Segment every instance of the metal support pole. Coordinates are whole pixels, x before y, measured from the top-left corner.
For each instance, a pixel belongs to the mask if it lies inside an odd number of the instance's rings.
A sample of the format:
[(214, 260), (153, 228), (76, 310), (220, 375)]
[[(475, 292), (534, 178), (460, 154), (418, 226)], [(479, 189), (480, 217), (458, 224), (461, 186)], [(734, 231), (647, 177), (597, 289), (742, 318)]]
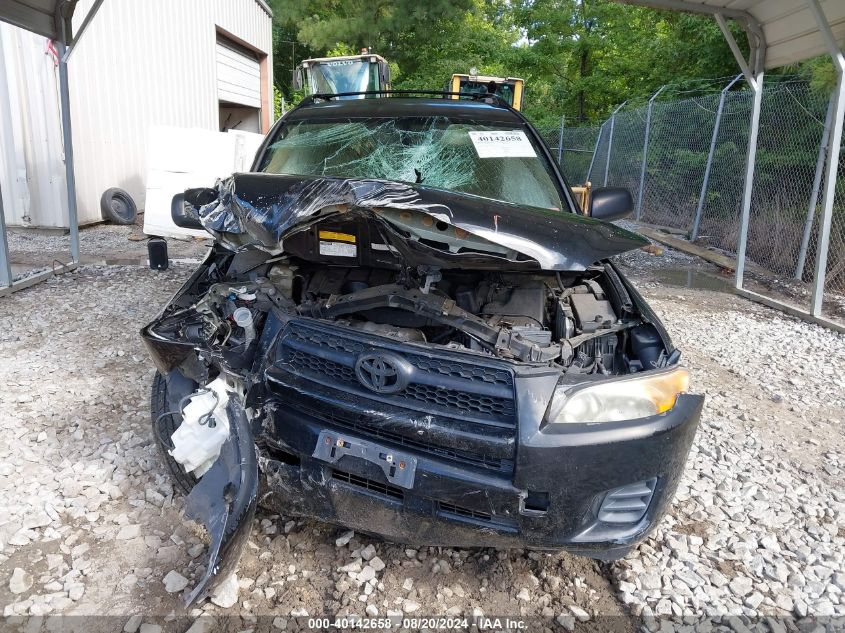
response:
[(747, 154), (747, 158), (742, 207), (740, 233), (737, 251), (736, 279), (735, 284), (737, 288), (742, 289), (743, 281), (752, 196), (756, 157), (757, 144), (763, 88), (764, 73), (760, 71), (749, 83), (754, 93)]
[(597, 154), (598, 149), (600, 145), (603, 134), (604, 127), (608, 121), (606, 121), (600, 126), (597, 139), (585, 179), (585, 183), (589, 182), (592, 172)]
[(95, 0), (85, 17), (72, 42), (69, 42), (69, 38), (65, 38), (65, 41), (70, 43), (65, 52), (60, 52), (61, 57), (66, 63), (75, 50), (77, 42), (78, 42), (87, 30), (91, 23), (103, 4), (104, 0)]
[(822, 213), (820, 218), (818, 244), (811, 305), (811, 314), (817, 317), (821, 315), (826, 274), (832, 215), (843, 129), (843, 115), (845, 111), (845, 73), (841, 67), (838, 74), (830, 141), (828, 149), (827, 164), (822, 196)]
[[(754, 74), (755, 70), (761, 72), (761, 68), (756, 67), (752, 68), (744, 57), (739, 47), (728, 26), (724, 16), (717, 12), (714, 17), (741, 70), (748, 83), (751, 84), (757, 79)], [(752, 58), (754, 52), (752, 50)]]
[(66, 181), (68, 201), (68, 217), (71, 247), (71, 259), (74, 264), (78, 263), (80, 258), (79, 247), (79, 235), (73, 153), (70, 106), (68, 72), (66, 56), (66, 47), (62, 41), (58, 42), (61, 115), (65, 161)]
[(611, 158), (613, 138), (615, 123), (615, 117), (617, 113), (627, 102), (622, 102), (613, 112), (610, 118), (610, 126), (606, 164), (603, 182), (603, 186), (606, 187), (608, 182), (609, 168)]
[(707, 192), (718, 135), (720, 131), (720, 125), (725, 101), (727, 93), (733, 85), (744, 76), (739, 74), (721, 91), (720, 98), (716, 114), (712, 136), (701, 190), (691, 233), (691, 241), (698, 239), (701, 219), (705, 200)]
[(807, 6), (813, 14), (827, 46), (837, 72), (837, 81), (834, 102), (825, 177), (822, 193), (822, 213), (819, 226), (819, 237), (811, 304), (811, 314), (817, 318), (821, 315), (825, 283), (832, 216), (843, 129), (843, 115), (845, 115), (845, 57), (840, 49), (818, 0), (806, 0)]
[(564, 130), (565, 124), (565, 116), (561, 116), (561, 120), (559, 134), (558, 154), (557, 159), (559, 169), (562, 165), (563, 139)]
[(830, 128), (834, 102), (833, 96), (830, 98), (828, 106), (818, 153), (812, 189), (799, 254), (794, 275), (795, 279), (799, 281), (803, 280), (803, 273), (806, 263), (806, 257), (809, 246), (821, 182), (827, 149), (830, 137)]
[(609, 136), (607, 153), (605, 171), (604, 170), (603, 186), (606, 187), (607, 185), (609, 174), (609, 168), (611, 156), (612, 148), (613, 136), (615, 124), (615, 113), (611, 116), (610, 123)]
[[(0, 288), (10, 286), (12, 283), (11, 269), (8, 254), (8, 246), (5, 222), (3, 198), (2, 197), (2, 183), (0, 183)], [(5, 60), (0, 59), (0, 97), (6, 100), (9, 96), (7, 81)], [(11, 121), (7, 118), (0, 123), (5, 126), (4, 135), (7, 143), (13, 143), (12, 136)], [(9, 103), (9, 112), (13, 112)]]
[(0, 183), (0, 288), (7, 287), (12, 285), (12, 278), (11, 269), (8, 256), (8, 246), (4, 214), (4, 208), (2, 196), (2, 186)]
[(652, 112), (654, 100), (667, 87), (664, 85), (652, 95), (648, 102), (647, 112), (644, 136), (643, 151), (639, 184), (638, 195), (635, 218), (638, 222), (641, 217), (642, 204), (644, 192), (644, 185), (647, 166), (647, 158), (649, 143)]

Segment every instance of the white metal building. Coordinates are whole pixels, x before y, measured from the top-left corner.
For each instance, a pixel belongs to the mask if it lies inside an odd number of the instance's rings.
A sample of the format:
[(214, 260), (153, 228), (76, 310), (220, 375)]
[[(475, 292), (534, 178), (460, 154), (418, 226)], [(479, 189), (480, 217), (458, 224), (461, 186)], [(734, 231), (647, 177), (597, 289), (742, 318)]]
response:
[[(105, 190), (117, 186), (129, 192), (140, 210), (145, 206), (148, 134), (151, 125), (162, 125), (220, 131), (231, 129), (267, 133), (273, 120), (272, 75), (272, 14), (264, 0), (105, 0), (76, 49), (69, 65), (72, 124), (79, 224), (100, 221), (100, 197)], [(0, 127), (0, 175), (16, 184), (3, 188), (7, 224), (21, 226), (68, 227), (67, 204), (61, 201), (65, 187), (55, 58), (45, 38), (4, 24), (0, 31), (0, 62), (4, 65), (9, 86), (7, 99), (0, 80), (0, 116), (12, 124)], [(79, 0), (72, 21), (76, 31), (96, 0)]]

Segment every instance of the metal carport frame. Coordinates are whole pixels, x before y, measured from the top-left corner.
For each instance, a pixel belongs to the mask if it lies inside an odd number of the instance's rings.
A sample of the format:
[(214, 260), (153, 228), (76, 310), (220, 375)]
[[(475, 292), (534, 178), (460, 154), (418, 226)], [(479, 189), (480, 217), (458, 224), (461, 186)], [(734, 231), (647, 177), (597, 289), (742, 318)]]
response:
[[(742, 204), (740, 234), (737, 248), (736, 289), (739, 294), (810, 321), (840, 330), (841, 326), (821, 317), (835, 188), (843, 130), (843, 115), (845, 111), (845, 58), (842, 51), (845, 40), (845, 3), (840, 0), (827, 0), (824, 10), (820, 0), (635, 0), (615, 0), (619, 2), (655, 8), (713, 15), (735, 57), (754, 96)], [(755, 169), (755, 164), (765, 70), (805, 60), (826, 53), (831, 56), (837, 73), (836, 89), (832, 99), (832, 115), (825, 173), (817, 253), (810, 310), (806, 312), (742, 288)], [(725, 20), (732, 19), (741, 25), (749, 39), (750, 55), (746, 61)]]
[[(72, 33), (72, 19), (78, 0), (4, 0), (0, 6), (0, 20), (49, 38), (58, 43), (60, 100), (68, 202), (68, 217), (71, 247), (71, 262), (62, 267), (63, 272), (77, 267), (80, 260), (77, 209), (70, 110), (69, 87), (67, 63), (70, 56), (102, 4), (104, 0), (96, 0), (84, 20), (76, 37)], [(52, 277), (55, 271), (48, 271), (30, 276), (17, 283), (12, 283), (2, 197), (0, 191), (0, 297)], [(5, 70), (0, 68), (0, 80), (5, 80)]]

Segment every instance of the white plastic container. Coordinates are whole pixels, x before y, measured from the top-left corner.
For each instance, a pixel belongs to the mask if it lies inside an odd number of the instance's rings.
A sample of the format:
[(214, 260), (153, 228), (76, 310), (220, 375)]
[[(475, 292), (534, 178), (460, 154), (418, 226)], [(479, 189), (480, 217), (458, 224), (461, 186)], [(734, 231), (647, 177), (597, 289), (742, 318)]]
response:
[[(229, 436), (229, 422), (226, 408), (229, 398), (224, 378), (217, 378), (205, 387), (213, 392), (199, 393), (193, 396), (183, 410), (183, 421), (171, 437), (174, 448), (168, 453), (189, 472), (200, 478), (212, 465), (219, 456), (222, 445)], [(212, 417), (203, 424), (198, 422), (210, 412)]]
[(251, 311), (245, 307), (240, 307), (235, 310), (232, 316), (236, 324), (245, 329), (245, 341), (248, 345), (255, 337), (255, 332), (253, 319)]

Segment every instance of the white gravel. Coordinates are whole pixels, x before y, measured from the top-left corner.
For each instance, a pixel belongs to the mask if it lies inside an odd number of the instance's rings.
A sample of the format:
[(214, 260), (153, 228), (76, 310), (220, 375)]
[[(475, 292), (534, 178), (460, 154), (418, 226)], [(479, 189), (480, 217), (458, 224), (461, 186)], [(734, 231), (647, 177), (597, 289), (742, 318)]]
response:
[[(842, 485), (845, 442), (842, 408), (845, 403), (845, 336), (726, 294), (661, 287), (646, 281), (639, 284), (663, 319), (693, 373), (693, 390), (707, 394), (705, 412), (671, 514), (638, 551), (612, 567), (619, 598), (637, 614), (677, 615), (845, 615), (845, 490)], [(647, 280), (648, 272), (632, 270), (632, 274)]]
[(226, 614), (242, 620), (230, 630), (254, 629), (256, 615), (272, 616), (277, 631), (294, 615), (486, 614), (540, 616), (558, 631), (599, 615), (845, 615), (845, 492), (842, 485), (845, 444), (843, 429), (845, 337), (728, 295), (649, 283), (650, 270), (667, 260), (643, 253), (623, 262), (667, 325), (693, 374), (694, 389), (708, 395), (703, 420), (673, 509), (651, 538), (623, 561), (606, 566), (564, 554), (421, 548), (394, 545), (323, 524), (260, 512), (225, 610), (209, 601), (185, 614), (182, 597), (203, 573), (205, 542), (201, 533), (182, 524), (182, 499), (175, 495), (155, 452), (149, 427), (148, 390), (153, 370), (136, 333), (192, 271), (181, 266), (162, 273), (130, 267), (88, 267), (0, 300), (0, 453), (0, 607), (5, 615), (110, 614), (123, 616), (117, 629), (183, 631), (201, 614)]
[[(577, 607), (594, 614), (626, 616), (602, 567), (592, 561), (563, 554), (407, 547), (384, 542), (314, 521), (300, 520), (259, 511), (233, 587), (186, 614), (182, 599), (204, 573), (206, 550), (203, 535), (182, 520), (183, 499), (175, 493), (153, 445), (149, 419), (149, 385), (154, 371), (137, 334), (193, 270), (182, 265), (161, 273), (140, 267), (86, 267), (0, 300), (0, 380), (4, 386), (0, 394), (0, 530), (0, 603), (4, 616), (58, 614), (124, 616), (117, 627), (95, 618), (85, 621), (96, 631), (157, 625), (181, 633), (201, 614), (224, 614), (235, 619), (234, 632), (254, 628), (256, 616), (339, 615), (463, 614), (488, 613), (543, 616), (551, 621)], [(19, 572), (12, 582), (14, 568), (21, 568), (34, 581), (27, 589)], [(526, 587), (532, 600), (516, 596)], [(143, 612), (142, 624), (130, 617)]]

